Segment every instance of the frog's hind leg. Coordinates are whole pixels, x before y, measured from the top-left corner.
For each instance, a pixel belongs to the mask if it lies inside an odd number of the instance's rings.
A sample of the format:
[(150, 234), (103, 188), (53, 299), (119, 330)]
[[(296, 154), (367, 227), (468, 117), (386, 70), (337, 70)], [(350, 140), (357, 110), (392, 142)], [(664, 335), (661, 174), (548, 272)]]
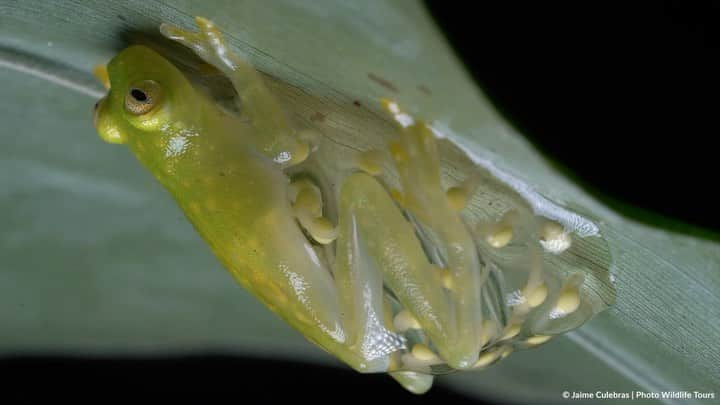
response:
[[(363, 279), (374, 278), (388, 288), (407, 311), (401, 311), (407, 320), (388, 320), (385, 327), (401, 333), (405, 329), (420, 326), (443, 358), (450, 359), (454, 358), (453, 347), (449, 345), (452, 328), (448, 322), (450, 311), (449, 302), (442, 286), (441, 273), (428, 260), (412, 225), (408, 222), (382, 185), (374, 178), (362, 172), (356, 172), (346, 177), (340, 190), (338, 234), (334, 275), (340, 297), (344, 297), (344, 329), (353, 333), (353, 340), (360, 341), (367, 340), (367, 328), (365, 324), (368, 319), (367, 294), (377, 292), (363, 286)], [(401, 368), (429, 372), (431, 364), (438, 364), (439, 358), (428, 350), (420, 350), (420, 357), (404, 353)]]
[[(473, 237), (457, 213), (464, 205), (468, 197), (465, 191), (451, 190), (447, 194), (442, 185), (439, 156), (434, 135), (426, 123), (414, 120), (393, 102), (384, 101), (383, 106), (393, 115), (400, 125), (399, 140), (391, 144), (391, 152), (400, 178), (403, 206), (436, 243), (442, 263), (437, 263), (448, 269), (445, 284), (448, 288), (450, 307), (447, 312), (449, 320), (448, 340), (443, 343), (452, 348), (446, 360), (451, 367), (458, 369), (469, 369), (475, 364), (484, 340), (481, 300), (482, 287), (487, 274), (478, 254)], [(465, 188), (471, 192), (478, 185), (472, 184)]]
[(259, 150), (270, 154), (275, 161), (286, 166), (298, 164), (306, 159), (310, 151), (309, 144), (298, 139), (283, 109), (267, 88), (259, 72), (250, 64), (241, 58), (228, 47), (220, 32), (211, 21), (201, 17), (195, 17), (200, 32), (187, 31), (167, 24), (161, 24), (160, 31), (165, 37), (178, 42), (193, 50), (198, 56), (224, 73), (233, 84), (239, 96), (238, 103), (242, 115), (246, 116), (258, 133), (263, 134), (264, 141)]

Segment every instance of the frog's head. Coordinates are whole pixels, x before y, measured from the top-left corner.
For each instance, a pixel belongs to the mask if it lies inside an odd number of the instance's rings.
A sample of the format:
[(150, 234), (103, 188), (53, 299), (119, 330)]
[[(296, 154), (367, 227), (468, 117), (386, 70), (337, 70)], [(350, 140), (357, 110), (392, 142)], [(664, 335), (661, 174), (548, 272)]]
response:
[(173, 138), (180, 131), (190, 131), (199, 124), (191, 121), (197, 114), (190, 113), (201, 107), (195, 91), (189, 81), (172, 63), (149, 48), (142, 46), (131, 46), (120, 53), (108, 63), (107, 70), (109, 89), (108, 95), (95, 105), (95, 126), (101, 138), (107, 142), (118, 144), (127, 144), (143, 164), (151, 165), (165, 153)]

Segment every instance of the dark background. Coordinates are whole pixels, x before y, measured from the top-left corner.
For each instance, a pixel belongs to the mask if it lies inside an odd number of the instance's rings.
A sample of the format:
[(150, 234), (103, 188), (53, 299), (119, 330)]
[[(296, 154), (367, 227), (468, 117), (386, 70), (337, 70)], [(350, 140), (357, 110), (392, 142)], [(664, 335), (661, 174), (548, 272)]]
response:
[(440, 387), (435, 387), (423, 396), (409, 394), (386, 374), (359, 374), (347, 368), (314, 366), (302, 363), (247, 357), (234, 357), (219, 355), (195, 355), (186, 357), (160, 358), (87, 359), (60, 357), (21, 357), (0, 361), (0, 403), (9, 395), (15, 398), (33, 399), (38, 396), (52, 395), (58, 398), (72, 398), (85, 397), (97, 399), (101, 403), (114, 399), (130, 400), (130, 404), (143, 403), (150, 398), (163, 401), (177, 398), (205, 404), (224, 403), (236, 405), (249, 404), (277, 405), (298, 403), (347, 405), (357, 403), (366, 405), (381, 404), (460, 404), (471, 403), (482, 404)]
[(502, 0), (473, 2), (473, 9), (454, 2), (427, 1), (429, 8), (477, 82), (507, 119), (549, 158), (577, 182), (624, 214), (651, 224), (696, 233), (697, 229), (686, 227), (683, 223), (718, 231), (720, 226), (718, 187), (718, 148), (716, 144), (720, 127), (717, 109), (720, 92), (720, 4), (710, 1), (528, 2)]
[[(716, 108), (720, 85), (720, 8), (716, 2), (575, 2), (569, 3), (502, 1), (488, 2), (426, 2), (474, 78), (509, 121), (573, 179), (627, 215), (654, 225), (695, 233), (699, 230), (682, 224), (690, 224), (712, 230), (720, 229), (718, 186), (718, 150), (715, 146), (719, 124)], [(220, 356), (196, 356), (167, 359), (74, 359), (51, 357), (21, 357), (0, 361), (0, 381), (5, 392), (27, 398), (40, 394), (86, 393), (104, 399), (130, 395), (141, 401), (151, 389), (162, 399), (179, 396), (203, 401), (226, 394), (233, 403), (255, 402), (304, 401), (345, 403), (349, 401), (458, 404), (470, 401), (439, 386), (423, 397), (410, 396), (385, 375), (358, 375), (348, 370), (261, 359)]]

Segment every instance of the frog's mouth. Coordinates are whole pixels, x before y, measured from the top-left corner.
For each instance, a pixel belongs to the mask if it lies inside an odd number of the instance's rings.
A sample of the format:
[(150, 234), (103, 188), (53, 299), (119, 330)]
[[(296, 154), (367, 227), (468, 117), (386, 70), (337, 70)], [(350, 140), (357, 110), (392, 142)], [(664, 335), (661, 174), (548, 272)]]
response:
[[(101, 138), (108, 143), (121, 144), (125, 142), (124, 137), (120, 134), (106, 110), (106, 106), (108, 97), (107, 95), (95, 103), (93, 113), (93, 124)], [(106, 65), (97, 65), (93, 70), (93, 74), (103, 86), (106, 90), (110, 90), (110, 83), (108, 71)]]
[(111, 117), (111, 115), (107, 113), (107, 96), (99, 100), (94, 106), (93, 121), (95, 127), (100, 137), (106, 142), (113, 144), (125, 144), (126, 139), (117, 128)]
[(94, 104), (93, 111), (93, 125), (97, 130), (98, 124), (98, 111), (100, 106), (104, 101), (107, 97), (103, 97)]

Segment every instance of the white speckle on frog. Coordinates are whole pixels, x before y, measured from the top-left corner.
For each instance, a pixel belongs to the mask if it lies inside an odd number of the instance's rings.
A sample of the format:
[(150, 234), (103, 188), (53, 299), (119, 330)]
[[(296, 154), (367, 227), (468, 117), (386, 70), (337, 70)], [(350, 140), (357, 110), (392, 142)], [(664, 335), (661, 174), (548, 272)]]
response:
[(289, 161), (292, 157), (290, 153), (286, 151), (282, 151), (276, 156), (275, 156), (273, 160), (277, 163), (284, 163)]
[(165, 157), (176, 157), (182, 155), (187, 149), (189, 141), (185, 136), (180, 135), (176, 135), (169, 139), (165, 152)]
[(361, 350), (365, 357), (370, 361), (383, 358), (394, 352), (405, 348), (406, 346), (404, 337), (395, 334), (385, 328), (372, 304), (375, 299), (373, 292), (367, 285), (363, 290), (363, 301), (364, 311), (368, 314), (368, 318), (366, 322), (366, 333), (361, 344)]
[(555, 320), (553, 319), (558, 319), (568, 315), (568, 314), (560, 309), (557, 308), (553, 308), (548, 315), (549, 318)]
[(517, 306), (522, 304), (526, 302), (526, 299), (522, 292), (518, 290), (516, 290), (509, 293), (506, 296), (506, 304), (509, 306)]
[(302, 276), (295, 272), (290, 271), (288, 266), (285, 264), (280, 264), (279, 266), (288, 279), (289, 282), (299, 301), (307, 306), (308, 298), (306, 292), (309, 286), (306, 281)]
[(540, 240), (539, 242), (544, 249), (550, 253), (559, 254), (563, 252), (568, 249), (571, 245), (571, 239), (567, 233), (563, 233), (556, 238), (545, 240)]
[(173, 134), (169, 139), (165, 148), (165, 157), (177, 157), (183, 155), (188, 150), (191, 143), (190, 138), (198, 136), (198, 133), (192, 128), (180, 128), (165, 124), (161, 127), (161, 131), (165, 132), (169, 132)]
[(414, 124), (414, 120), (410, 115), (403, 113), (399, 113), (401, 114), (395, 114), (395, 119), (399, 122), (402, 127), (408, 127)]

